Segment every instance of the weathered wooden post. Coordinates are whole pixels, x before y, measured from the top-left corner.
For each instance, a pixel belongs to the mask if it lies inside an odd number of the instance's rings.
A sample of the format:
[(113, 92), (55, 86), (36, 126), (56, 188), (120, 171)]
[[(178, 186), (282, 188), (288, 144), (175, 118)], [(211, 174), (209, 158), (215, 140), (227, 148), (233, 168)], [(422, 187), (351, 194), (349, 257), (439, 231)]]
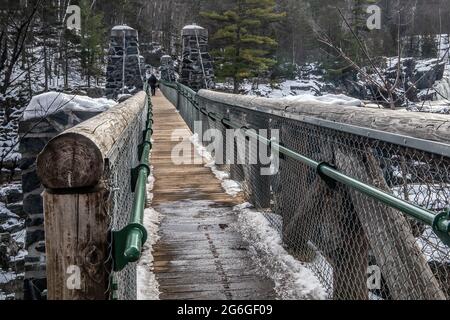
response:
[[(37, 112), (35, 114), (29, 113), (19, 121), (19, 133), (21, 138), (20, 151), (22, 158), (20, 166), (22, 171), (22, 189), (24, 193), (23, 208), (27, 219), (26, 242), (26, 249), (28, 253), (25, 259), (25, 269), (24, 300), (30, 300), (45, 299), (45, 293), (47, 289), (46, 271), (45, 240), (42, 192), (44, 191), (36, 173), (37, 170), (36, 165), (37, 156), (41, 153), (47, 143), (52, 139), (63, 132), (99, 114), (100, 110), (79, 110), (68, 108), (63, 108), (58, 111), (47, 115), (43, 118), (44, 115)], [(31, 104), (40, 102), (44, 103), (46, 95), (35, 97)], [(58, 96), (65, 101), (69, 101), (73, 96)]]
[[(111, 163), (110, 159), (113, 155), (122, 153), (131, 159), (137, 158), (137, 148), (140, 141), (133, 143), (133, 139), (142, 139), (142, 131), (145, 125), (145, 104), (146, 94), (142, 92), (123, 103), (54, 138), (38, 157), (37, 168), (38, 176), (46, 189), (44, 193), (44, 206), (46, 241), (48, 288), (48, 299), (53, 300), (103, 300), (109, 298), (111, 263), (111, 239), (110, 234), (112, 226), (111, 207), (111, 188), (108, 184), (110, 176), (116, 174), (110, 170), (120, 170), (116, 164)], [(128, 175), (124, 178), (131, 181), (131, 167), (125, 169)], [(132, 193), (126, 184), (121, 192)]]

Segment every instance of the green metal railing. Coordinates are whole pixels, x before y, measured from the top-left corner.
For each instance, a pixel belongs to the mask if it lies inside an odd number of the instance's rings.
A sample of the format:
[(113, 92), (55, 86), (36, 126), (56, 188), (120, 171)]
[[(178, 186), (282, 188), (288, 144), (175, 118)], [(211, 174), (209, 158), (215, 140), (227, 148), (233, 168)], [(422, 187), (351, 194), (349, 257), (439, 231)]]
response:
[(193, 107), (209, 117), (212, 121), (219, 121), (231, 128), (242, 130), (245, 135), (250, 136), (269, 146), (278, 153), (296, 160), (314, 169), (323, 179), (333, 183), (338, 182), (358, 191), (363, 194), (403, 213), (431, 227), (439, 238), (448, 246), (450, 246), (450, 209), (444, 212), (437, 214), (425, 208), (410, 203), (404, 200), (398, 198), (382, 190), (359, 181), (340, 172), (333, 166), (327, 163), (321, 163), (300, 154), (294, 151), (284, 147), (279, 143), (257, 134), (255, 130), (235, 124), (228, 119), (220, 117), (204, 108), (201, 108), (196, 100), (196, 92), (182, 84), (178, 83), (171, 83), (163, 82), (163, 84), (173, 89), (175, 89), (192, 103)]
[(136, 168), (132, 169), (131, 176), (132, 181), (131, 185), (134, 189), (129, 191), (134, 193), (134, 200), (129, 224), (122, 230), (113, 232), (113, 249), (114, 263), (113, 270), (116, 272), (123, 270), (129, 263), (133, 263), (139, 261), (142, 251), (143, 246), (147, 239), (147, 232), (143, 224), (144, 214), (147, 198), (147, 186), (148, 178), (151, 172), (149, 160), (152, 148), (153, 120), (152, 103), (147, 82), (143, 88), (147, 94), (146, 105), (148, 112), (145, 129), (143, 133), (143, 142), (139, 147), (139, 164)]

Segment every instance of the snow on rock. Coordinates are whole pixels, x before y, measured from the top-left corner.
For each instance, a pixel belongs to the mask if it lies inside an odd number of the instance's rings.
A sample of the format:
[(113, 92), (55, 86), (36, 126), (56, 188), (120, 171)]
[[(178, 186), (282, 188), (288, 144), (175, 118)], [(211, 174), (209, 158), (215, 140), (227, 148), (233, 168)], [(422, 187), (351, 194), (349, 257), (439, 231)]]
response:
[(26, 108), (24, 112), (23, 118), (25, 121), (37, 118), (42, 118), (61, 111), (65, 111), (69, 110), (74, 111), (99, 112), (104, 112), (118, 103), (113, 100), (109, 100), (104, 98), (95, 99), (84, 96), (72, 95), (56, 92), (49, 92), (34, 97)]
[(427, 113), (444, 114), (450, 114), (450, 101), (448, 100), (441, 100), (437, 101), (427, 101), (410, 105), (407, 109), (407, 111), (412, 112), (423, 112)]
[(440, 80), (436, 82), (434, 86), (434, 90), (436, 91), (436, 100), (443, 100), (448, 104), (446, 105), (450, 105), (450, 64), (447, 64), (444, 73), (443, 79)]
[(20, 220), (19, 216), (13, 213), (8, 209), (4, 203), (0, 202), (0, 233), (6, 232), (11, 233), (17, 232), (23, 229), (23, 221)]
[(418, 60), (416, 66), (416, 71), (422, 73), (429, 72), (433, 70), (440, 63), (440, 59), (426, 59), (424, 60)]
[[(317, 64), (312, 63), (304, 66), (307, 70), (303, 72), (294, 80), (284, 80), (278, 83), (265, 84), (256, 84), (246, 80), (241, 86), (241, 90), (243, 94), (254, 96), (270, 98), (284, 98), (289, 102), (299, 102), (311, 104), (317, 104), (336, 105), (361, 107), (365, 105), (361, 100), (342, 94), (328, 94), (327, 89), (332, 85), (326, 82), (321, 74), (320, 69)], [(215, 89), (231, 92), (233, 88), (231, 83), (218, 83)]]
[[(271, 98), (281, 98), (289, 96), (295, 96), (307, 94), (314, 95), (319, 95), (323, 89), (325, 84), (319, 80), (311, 79), (302, 80), (298, 79), (299, 80), (286, 80), (276, 84), (260, 84), (256, 85), (246, 81), (241, 87), (242, 92), (247, 95)], [(233, 89), (231, 83), (216, 83), (216, 89), (231, 92)]]
[(327, 299), (327, 293), (317, 278), (304, 264), (297, 260), (284, 249), (282, 240), (279, 234), (270, 224), (264, 214), (253, 210), (251, 205), (247, 203), (233, 208), (239, 216), (237, 227), (249, 243), (254, 252), (254, 258), (266, 275), (274, 281), (275, 285), (275, 289), (280, 298), (284, 300), (323, 300)]
[(308, 94), (303, 95), (286, 97), (285, 99), (291, 102), (298, 102), (308, 104), (317, 104), (350, 106), (361, 107), (364, 105), (362, 101), (342, 94), (336, 95), (332, 94), (328, 94), (321, 96), (315, 96)]
[(22, 193), (23, 193), (22, 188), (22, 184), (18, 183), (13, 183), (11, 184), (7, 184), (3, 185), (0, 189), (0, 201), (3, 202), (7, 203), (20, 202)]
[(16, 279), (17, 278), (17, 274), (13, 272), (0, 272), (0, 284), (6, 284)]

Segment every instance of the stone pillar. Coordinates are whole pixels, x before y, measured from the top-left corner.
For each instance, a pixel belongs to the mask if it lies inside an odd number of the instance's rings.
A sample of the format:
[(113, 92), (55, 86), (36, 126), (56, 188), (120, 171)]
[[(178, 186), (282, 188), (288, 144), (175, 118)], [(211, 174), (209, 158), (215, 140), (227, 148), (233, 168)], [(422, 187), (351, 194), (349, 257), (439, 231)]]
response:
[(108, 63), (106, 75), (106, 94), (109, 99), (117, 99), (118, 95), (123, 94), (134, 94), (143, 89), (143, 85), (145, 78), (145, 64), (144, 57), (140, 55), (138, 34), (137, 30), (127, 26), (117, 26), (112, 29), (111, 34), (110, 47), (108, 57)]
[(25, 248), (28, 252), (25, 262), (24, 298), (27, 300), (38, 300), (47, 298), (45, 292), (47, 287), (46, 278), (45, 240), (44, 227), (43, 204), (41, 195), (44, 190), (38, 178), (36, 171), (36, 160), (38, 155), (50, 140), (60, 133), (98, 114), (98, 112), (85, 112), (71, 111), (67, 110), (56, 113), (49, 116), (44, 119), (37, 118), (26, 121), (22, 120), (19, 124), (19, 134), (21, 138), (20, 149), (22, 156), (20, 167), (22, 170), (22, 185), (24, 196), (23, 205), (23, 209), (26, 216), (26, 231)]
[(213, 89), (215, 85), (214, 82), (214, 75), (212, 59), (208, 51), (208, 31), (205, 29), (197, 25), (188, 25), (183, 28), (182, 33), (183, 50), (182, 54), (181, 75), (181, 82), (186, 85), (195, 90), (204, 89), (204, 88)]
[(161, 63), (160, 71), (161, 69), (161, 79), (169, 82), (173, 82), (176, 81), (175, 69), (174, 62), (171, 56), (167, 55), (165, 55), (161, 57), (160, 65)]

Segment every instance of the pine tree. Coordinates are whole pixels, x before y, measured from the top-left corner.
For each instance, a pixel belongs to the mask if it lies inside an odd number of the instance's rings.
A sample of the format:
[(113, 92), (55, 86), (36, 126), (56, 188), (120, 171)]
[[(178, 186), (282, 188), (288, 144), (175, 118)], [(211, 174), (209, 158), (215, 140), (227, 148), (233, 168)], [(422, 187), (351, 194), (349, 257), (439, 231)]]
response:
[(278, 60), (285, 65), (290, 65), (290, 68), (295, 69), (295, 64), (305, 62), (307, 56), (307, 52), (316, 47), (314, 33), (311, 26), (311, 19), (308, 5), (305, 0), (279, 0), (278, 4), (281, 9), (286, 12), (286, 19), (285, 19), (276, 25), (277, 33), (277, 41), (279, 42), (278, 51)]
[(233, 78), (234, 86), (234, 92), (238, 94), (241, 83), (244, 79), (261, 75), (269, 70), (276, 62), (271, 56), (271, 54), (278, 43), (274, 38), (269, 27), (271, 23), (281, 20), (286, 15), (283, 13), (276, 13), (276, 0), (234, 0), (230, 8), (223, 12), (211, 11), (213, 12), (202, 12), (201, 15), (217, 23), (219, 29), (215, 33), (212, 38), (212, 42), (222, 49), (211, 51), (216, 60), (216, 72), (219, 77), (229, 77)]
[(421, 41), (421, 54), (422, 58), (435, 58), (438, 54), (438, 48), (436, 40), (436, 37), (433, 35), (423, 35)]
[[(349, 56), (353, 58), (356, 63), (362, 63), (365, 58), (361, 51), (361, 49), (358, 42), (365, 42), (367, 45), (368, 34), (367, 21), (368, 15), (366, 11), (367, 7), (377, 3), (377, 0), (353, 0), (351, 12), (352, 16), (351, 22), (351, 26), (353, 33), (347, 30), (346, 34), (347, 42), (347, 49)], [(358, 38), (356, 40), (355, 36)]]
[(87, 80), (88, 87), (91, 87), (91, 77), (98, 78), (102, 73), (102, 65), (101, 60), (104, 54), (103, 50), (105, 30), (103, 23), (103, 18), (102, 14), (97, 14), (91, 10), (89, 0), (82, 0), (80, 4), (82, 20), (81, 31), (81, 68)]

